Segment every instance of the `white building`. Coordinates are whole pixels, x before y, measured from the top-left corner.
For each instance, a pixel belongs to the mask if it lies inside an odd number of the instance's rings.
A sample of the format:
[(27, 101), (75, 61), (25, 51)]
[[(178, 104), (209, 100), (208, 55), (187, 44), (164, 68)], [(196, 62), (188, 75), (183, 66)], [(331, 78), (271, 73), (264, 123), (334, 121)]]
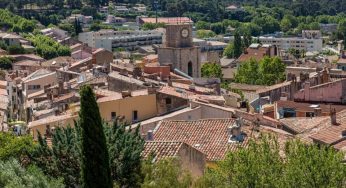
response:
[(307, 52), (320, 51), (322, 51), (323, 43), (323, 39), (320, 37), (321, 35), (319, 31), (306, 31), (306, 30), (302, 32), (302, 37), (286, 37), (288, 38), (282, 37), (283, 38), (269, 36), (271, 37), (259, 37), (259, 41), (263, 44), (269, 44), (275, 46), (280, 50), (287, 50), (291, 48), (293, 49), (304, 50)]
[(105, 30), (101, 30), (97, 32), (89, 32), (79, 33), (78, 40), (89, 45), (90, 47), (97, 48), (103, 48), (107, 50), (111, 51), (116, 48), (123, 48), (127, 50), (134, 50), (141, 46), (146, 46), (154, 44), (162, 44), (162, 39), (163, 33), (156, 31), (123, 31)]
[(62, 40), (68, 37), (68, 32), (58, 28), (49, 28), (41, 30), (41, 33), (46, 36), (48, 36), (52, 38), (57, 41)]
[(108, 15), (106, 19), (106, 22), (104, 23), (109, 24), (122, 24), (126, 22), (127, 20), (124, 18), (120, 17), (116, 17), (113, 15)]
[(79, 14), (73, 14), (67, 18), (67, 21), (70, 23), (74, 23), (76, 19), (77, 20), (78, 20), (79, 23), (84, 24), (82, 25), (91, 24), (93, 21), (93, 17), (91, 16), (86, 16)]

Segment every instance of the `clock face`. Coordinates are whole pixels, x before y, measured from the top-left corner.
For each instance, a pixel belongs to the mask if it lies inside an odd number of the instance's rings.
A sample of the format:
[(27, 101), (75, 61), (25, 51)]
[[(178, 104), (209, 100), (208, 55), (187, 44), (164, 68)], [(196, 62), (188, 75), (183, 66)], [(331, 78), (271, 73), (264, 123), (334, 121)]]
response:
[(188, 29), (182, 29), (181, 33), (182, 37), (184, 37), (185, 38), (189, 36), (189, 32)]

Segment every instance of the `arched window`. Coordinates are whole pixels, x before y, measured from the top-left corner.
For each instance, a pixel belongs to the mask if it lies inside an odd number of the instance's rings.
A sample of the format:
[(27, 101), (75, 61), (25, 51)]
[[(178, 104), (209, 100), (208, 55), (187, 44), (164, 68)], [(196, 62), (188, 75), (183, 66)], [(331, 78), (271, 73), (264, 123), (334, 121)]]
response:
[(188, 75), (192, 77), (193, 75), (193, 68), (191, 60), (189, 63), (188, 61)]

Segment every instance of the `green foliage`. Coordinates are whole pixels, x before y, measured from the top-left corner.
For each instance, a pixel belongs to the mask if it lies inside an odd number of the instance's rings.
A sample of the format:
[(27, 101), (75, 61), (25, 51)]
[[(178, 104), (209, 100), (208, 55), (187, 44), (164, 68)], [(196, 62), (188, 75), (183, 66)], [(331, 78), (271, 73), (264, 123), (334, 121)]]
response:
[(4, 41), (0, 41), (0, 49), (6, 50), (7, 51), (8, 50), (8, 46)]
[(144, 147), (144, 141), (141, 137), (139, 130), (140, 125), (136, 128), (135, 132), (131, 132), (132, 129), (126, 130), (124, 124), (120, 125), (114, 123), (112, 127), (107, 124), (106, 123), (104, 127), (107, 140), (109, 154), (110, 156), (110, 164), (112, 176), (113, 181), (120, 187), (139, 187), (139, 184), (142, 180), (141, 173), (141, 153)]
[(82, 187), (86, 188), (101, 187), (106, 188), (112, 187), (111, 175), (109, 157), (108, 149), (107, 148), (105, 135), (103, 129), (102, 122), (98, 106), (96, 100), (95, 96), (90, 86), (86, 85), (81, 87), (80, 92), (80, 100), (81, 106), (79, 114), (79, 121), (81, 129), (81, 150), (82, 156), (81, 165)]
[(298, 187), (344, 187), (346, 179), (346, 168), (341, 162), (343, 158), (343, 153), (338, 152), (331, 148), (320, 148), (316, 145), (306, 145), (298, 141), (289, 141), (284, 149), (285, 153), (285, 157), (281, 157), (279, 143), (275, 137), (265, 135), (261, 135), (261, 139), (257, 142), (251, 140), (247, 149), (241, 148), (238, 151), (229, 153), (225, 160), (217, 163), (217, 167), (208, 170), (204, 176), (197, 182), (195, 187), (285, 187), (291, 188)]
[(145, 23), (140, 27), (144, 30), (153, 30), (159, 28), (163, 28), (165, 27), (165, 23)]
[(196, 37), (202, 39), (207, 38), (211, 38), (216, 36), (216, 35), (213, 31), (209, 30), (197, 30), (196, 35)]
[[(81, 175), (80, 177), (81, 163), (81, 131), (79, 123), (76, 122), (74, 128), (69, 127), (63, 128), (57, 128), (52, 135), (52, 146), (48, 147), (46, 140), (39, 135), (38, 146), (34, 152), (31, 152), (30, 158), (32, 163), (41, 168), (43, 172), (51, 177), (63, 177), (66, 187), (74, 187), (77, 185), (81, 185)], [(142, 180), (140, 160), (140, 156), (144, 142), (139, 133), (139, 127), (134, 132), (126, 131), (124, 125), (113, 124), (111, 125), (104, 123), (103, 126), (106, 138), (109, 154), (112, 179), (116, 185), (130, 187), (136, 187)]]
[(234, 49), (234, 45), (233, 43), (229, 43), (225, 49), (224, 48), (223, 56), (226, 56), (228, 58), (233, 58), (235, 57), (234, 52), (235, 54)]
[(172, 187), (187, 188), (191, 187), (192, 183), (192, 178), (190, 174), (180, 168), (180, 161), (174, 158), (170, 158), (172, 159), (163, 159), (159, 161), (156, 163), (151, 163), (152, 160), (148, 160), (143, 163), (143, 173), (145, 176), (144, 183), (140, 186), (143, 188), (170, 188)]
[(16, 158), (19, 160), (26, 158), (28, 153), (32, 152), (35, 148), (35, 146), (31, 137), (29, 136), (15, 136), (9, 133), (0, 132), (0, 161), (3, 160), (7, 160), (11, 158)]
[(260, 61), (258, 62), (253, 59), (250, 60), (246, 62), (242, 62), (236, 74), (235, 75), (235, 82), (247, 84), (264, 85), (272, 85), (282, 81), (286, 78), (284, 73), (285, 69), (285, 64), (283, 64), (281, 60), (277, 57), (272, 58), (266, 57)]
[(11, 45), (8, 47), (8, 51), (10, 55), (20, 54), (24, 54), (25, 52), (25, 50), (22, 46), (18, 45)]
[(196, 29), (199, 30), (209, 30), (210, 28), (210, 23), (203, 21), (199, 21), (194, 25), (196, 25)]
[(76, 128), (72, 128), (69, 126), (66, 128), (57, 128), (52, 136), (52, 145), (50, 148), (47, 144), (46, 140), (39, 133), (38, 141), (38, 145), (37, 149), (30, 153), (31, 162), (43, 170), (43, 172), (51, 177), (62, 177), (67, 188), (68, 187), (74, 187), (81, 184), (80, 175), (80, 160), (81, 156), (80, 145), (80, 130), (78, 125), (76, 124)]
[(14, 59), (10, 57), (4, 56), (2, 57), (0, 57), (0, 68), (3, 69), (7, 70), (12, 69), (12, 64)]
[(52, 38), (39, 34), (35, 35), (30, 35), (28, 38), (33, 44), (36, 48), (36, 53), (40, 55), (42, 57), (46, 59), (51, 59), (60, 56), (70, 56), (71, 54), (70, 48), (66, 46), (64, 46), (55, 41)]
[(35, 22), (31, 20), (28, 20), (22, 17), (16, 15), (7, 10), (3, 9), (0, 9), (0, 27), (10, 30), (14, 32), (31, 32), (34, 30), (35, 26)]
[(220, 64), (214, 63), (206, 63), (202, 65), (201, 69), (201, 73), (202, 77), (211, 78), (218, 78), (222, 79), (223, 75), (222, 74), (222, 69)]
[(241, 55), (243, 50), (242, 49), (242, 43), (240, 33), (237, 31), (236, 31), (234, 36), (233, 49), (233, 54), (235, 55), (232, 55), (236, 58), (237, 58)]
[(6, 161), (1, 161), (0, 159), (0, 187), (7, 188), (22, 188), (26, 187), (45, 188), (61, 188), (65, 187), (61, 179), (55, 179), (46, 177), (41, 170), (34, 166), (31, 166), (26, 169), (22, 167), (21, 166), (17, 160), (13, 159)]

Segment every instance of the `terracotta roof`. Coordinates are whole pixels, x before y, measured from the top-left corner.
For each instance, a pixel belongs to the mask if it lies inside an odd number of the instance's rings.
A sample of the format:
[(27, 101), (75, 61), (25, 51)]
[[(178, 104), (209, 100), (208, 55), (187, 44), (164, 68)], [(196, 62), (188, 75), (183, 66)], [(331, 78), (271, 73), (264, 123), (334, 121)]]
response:
[(329, 113), (331, 108), (335, 108), (337, 113), (346, 109), (346, 105), (333, 105), (325, 104), (307, 103), (303, 103), (291, 101), (285, 101), (281, 100), (276, 102), (278, 108), (282, 107), (285, 108), (290, 108), (298, 110), (296, 111), (313, 112), (316, 107), (312, 106), (313, 105), (318, 105), (318, 108), (321, 108), (323, 114), (324, 113)]
[[(328, 117), (324, 116), (326, 117), (314, 117), (320, 119), (318, 123), (316, 123), (314, 127), (308, 131), (306, 131), (296, 136), (304, 141), (311, 143), (313, 138), (315, 134), (322, 133), (326, 133), (326, 129), (334, 125), (331, 124), (331, 120), (329, 116)], [(346, 110), (340, 111), (342, 112), (337, 113), (337, 122), (342, 125), (345, 126), (346, 118)]]
[(341, 151), (346, 151), (346, 139), (334, 145), (334, 148)]
[(78, 115), (66, 114), (67, 115), (54, 116), (50, 116), (46, 118), (45, 118), (30, 122), (28, 126), (30, 128), (32, 128), (38, 126), (52, 123), (61, 122), (65, 121), (66, 120), (74, 118), (72, 119), (74, 119), (78, 117)]
[(254, 85), (246, 84), (234, 83), (230, 83), (230, 87), (233, 89), (237, 89), (247, 91), (252, 91), (254, 92), (258, 90), (266, 87), (267, 86), (259, 85)]
[(77, 61), (73, 58), (69, 56), (59, 56), (61, 57), (57, 57), (41, 63), (42, 66), (50, 67), (51, 66), (60, 67), (68, 65), (66, 64), (71, 64)]
[(172, 157), (177, 157), (177, 155), (180, 149), (184, 143), (183, 142), (171, 141), (155, 142), (157, 141), (149, 141), (151, 142), (146, 142), (144, 146), (144, 150), (142, 152), (142, 156), (143, 158), (147, 158), (152, 154), (154, 155), (155, 159), (155, 160), (159, 160), (163, 158)]
[[(311, 136), (309, 137), (312, 138), (312, 139), (325, 144), (329, 145), (333, 145), (341, 141), (346, 140), (346, 137), (342, 137), (342, 131), (346, 131), (346, 123), (344, 122), (342, 123), (345, 123), (337, 126), (329, 126), (329, 127), (318, 132), (318, 133)], [(338, 146), (339, 148), (339, 145)]]
[[(228, 127), (234, 123), (234, 119), (204, 119), (206, 120), (186, 121), (162, 121), (158, 126), (154, 132), (154, 141), (174, 141), (185, 142), (196, 148), (206, 154), (208, 160), (219, 160), (224, 158), (227, 151), (229, 147), (228, 138), (229, 140)], [(234, 147), (238, 147), (237, 143)]]
[(253, 59), (257, 61), (259, 61), (265, 57), (267, 55), (269, 55), (269, 48), (261, 47), (257, 48), (259, 49), (249, 48), (247, 48), (247, 53), (243, 53), (237, 60), (239, 62), (245, 62), (251, 59)]
[(291, 81), (287, 81), (289, 82), (285, 82), (277, 84), (271, 86), (267, 86), (263, 88), (257, 90), (256, 93), (263, 93), (277, 89), (287, 86), (291, 85)]
[(308, 117), (297, 117), (293, 118), (288, 118), (280, 119), (280, 121), (286, 129), (290, 130), (290, 132), (292, 132), (295, 134), (301, 134), (305, 132), (307, 132), (311, 130), (317, 126), (326, 119), (324, 118), (326, 117), (316, 117), (312, 118)]
[(67, 99), (75, 97), (77, 93), (76, 92), (72, 92), (55, 98), (53, 100), (54, 103), (63, 101)]
[(97, 100), (97, 103), (101, 103), (106, 102), (113, 101), (117, 100), (122, 99), (122, 95), (120, 93), (119, 95), (111, 96), (103, 97)]
[(21, 60), (23, 61), (19, 61), (15, 63), (14, 64), (14, 65), (19, 66), (35, 66), (39, 67), (40, 66), (39, 61), (29, 60)]
[[(190, 18), (186, 17), (159, 17), (158, 19), (158, 23), (164, 23), (168, 24), (181, 23), (187, 22), (188, 23), (193, 23), (193, 22)], [(139, 18), (145, 23), (156, 23), (156, 18), (142, 17)]]

